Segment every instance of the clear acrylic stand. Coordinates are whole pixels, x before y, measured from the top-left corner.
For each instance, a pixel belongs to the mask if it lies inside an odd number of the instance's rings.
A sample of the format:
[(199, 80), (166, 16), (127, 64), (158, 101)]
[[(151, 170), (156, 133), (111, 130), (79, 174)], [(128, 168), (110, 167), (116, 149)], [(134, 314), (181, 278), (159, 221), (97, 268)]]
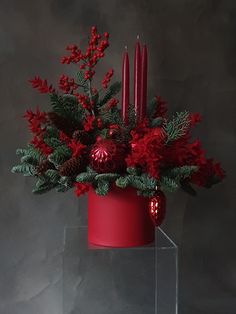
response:
[(178, 252), (177, 247), (173, 241), (159, 228), (156, 229), (156, 238), (154, 243), (147, 246), (131, 248), (115, 248), (90, 246), (87, 242), (87, 227), (66, 227), (65, 232), (63, 260), (63, 314), (178, 314)]

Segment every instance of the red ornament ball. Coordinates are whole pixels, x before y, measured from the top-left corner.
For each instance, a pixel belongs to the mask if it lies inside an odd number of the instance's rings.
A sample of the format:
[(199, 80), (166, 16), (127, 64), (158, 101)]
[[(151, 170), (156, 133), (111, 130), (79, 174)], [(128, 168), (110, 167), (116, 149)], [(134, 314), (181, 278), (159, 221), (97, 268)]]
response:
[(148, 204), (148, 208), (149, 214), (155, 226), (160, 226), (162, 223), (165, 217), (166, 213), (166, 198), (163, 192), (161, 191), (157, 191), (153, 197), (151, 197)]
[(117, 143), (110, 139), (103, 139), (94, 144), (90, 152), (90, 164), (93, 169), (97, 172), (99, 173), (116, 172), (122, 171), (125, 167), (125, 150), (122, 144)]

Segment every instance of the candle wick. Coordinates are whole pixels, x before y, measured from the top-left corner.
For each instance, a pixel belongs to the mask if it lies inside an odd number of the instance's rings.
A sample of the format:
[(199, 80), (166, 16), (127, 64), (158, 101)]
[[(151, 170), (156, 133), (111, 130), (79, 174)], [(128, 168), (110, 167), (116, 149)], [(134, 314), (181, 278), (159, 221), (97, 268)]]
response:
[(137, 40), (141, 39), (140, 38), (139, 34), (137, 34)]
[(125, 46), (125, 50), (128, 50), (128, 48), (126, 44)]

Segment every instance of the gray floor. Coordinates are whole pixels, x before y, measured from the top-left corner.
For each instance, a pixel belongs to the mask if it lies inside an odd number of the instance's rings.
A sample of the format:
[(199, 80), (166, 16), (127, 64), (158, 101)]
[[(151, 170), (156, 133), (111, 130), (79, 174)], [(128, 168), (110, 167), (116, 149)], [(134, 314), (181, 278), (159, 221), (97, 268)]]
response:
[[(113, 66), (119, 79), (121, 64), (121, 54), (125, 45), (131, 50), (137, 34), (149, 45), (149, 95), (160, 94), (167, 100), (172, 111), (183, 109), (198, 111), (205, 117), (197, 132), (202, 137), (204, 146), (210, 154), (221, 160), (228, 174), (227, 181), (209, 191), (199, 191), (199, 197), (194, 199), (185, 195), (181, 192), (169, 197), (167, 222), (164, 227), (180, 246), (180, 314), (236, 314), (236, 257), (234, 241), (235, 237), (235, 136), (236, 64), (235, 59), (236, 1), (189, 0), (129, 1), (57, 1), (18, 1), (0, 0), (0, 60), (1, 130), (0, 134), (1, 146), (0, 162), (1, 166), (0, 187), (1, 191), (0, 228), (0, 314), (62, 314), (61, 288), (62, 279), (61, 266), (61, 256), (64, 225), (81, 223), (86, 217), (73, 193), (59, 195), (52, 193), (41, 196), (31, 196), (31, 180), (9, 173), (11, 166), (16, 162), (15, 149), (24, 145), (28, 137), (25, 124), (21, 117), (26, 108), (38, 105), (46, 111), (47, 105), (47, 97), (39, 95), (27, 85), (27, 80), (35, 75), (39, 74), (53, 82), (64, 69), (58, 62), (60, 57), (64, 52), (63, 47), (80, 39), (86, 40), (86, 34), (90, 25), (97, 24), (102, 31), (108, 30), (111, 34), (111, 46), (103, 65), (109, 67)], [(101, 67), (97, 74), (103, 74), (105, 69)]]

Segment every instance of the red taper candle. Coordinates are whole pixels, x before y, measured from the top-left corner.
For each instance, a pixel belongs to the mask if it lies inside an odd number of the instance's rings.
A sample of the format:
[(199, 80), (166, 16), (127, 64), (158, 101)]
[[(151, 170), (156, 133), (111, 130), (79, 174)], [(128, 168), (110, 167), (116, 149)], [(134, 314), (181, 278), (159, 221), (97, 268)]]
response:
[(128, 121), (128, 116), (129, 98), (129, 59), (127, 49), (126, 47), (126, 51), (124, 53), (123, 58), (122, 77), (122, 116), (123, 120), (127, 125)]
[(147, 47), (145, 44), (142, 49), (141, 62), (141, 94), (140, 113), (139, 119), (140, 123), (145, 117), (146, 115), (147, 97), (147, 65), (148, 67), (147, 60)]
[(140, 111), (140, 97), (141, 93), (140, 89), (141, 85), (141, 58), (140, 45), (139, 41), (137, 41), (135, 46), (134, 65), (134, 105), (136, 117), (136, 121), (139, 121)]

